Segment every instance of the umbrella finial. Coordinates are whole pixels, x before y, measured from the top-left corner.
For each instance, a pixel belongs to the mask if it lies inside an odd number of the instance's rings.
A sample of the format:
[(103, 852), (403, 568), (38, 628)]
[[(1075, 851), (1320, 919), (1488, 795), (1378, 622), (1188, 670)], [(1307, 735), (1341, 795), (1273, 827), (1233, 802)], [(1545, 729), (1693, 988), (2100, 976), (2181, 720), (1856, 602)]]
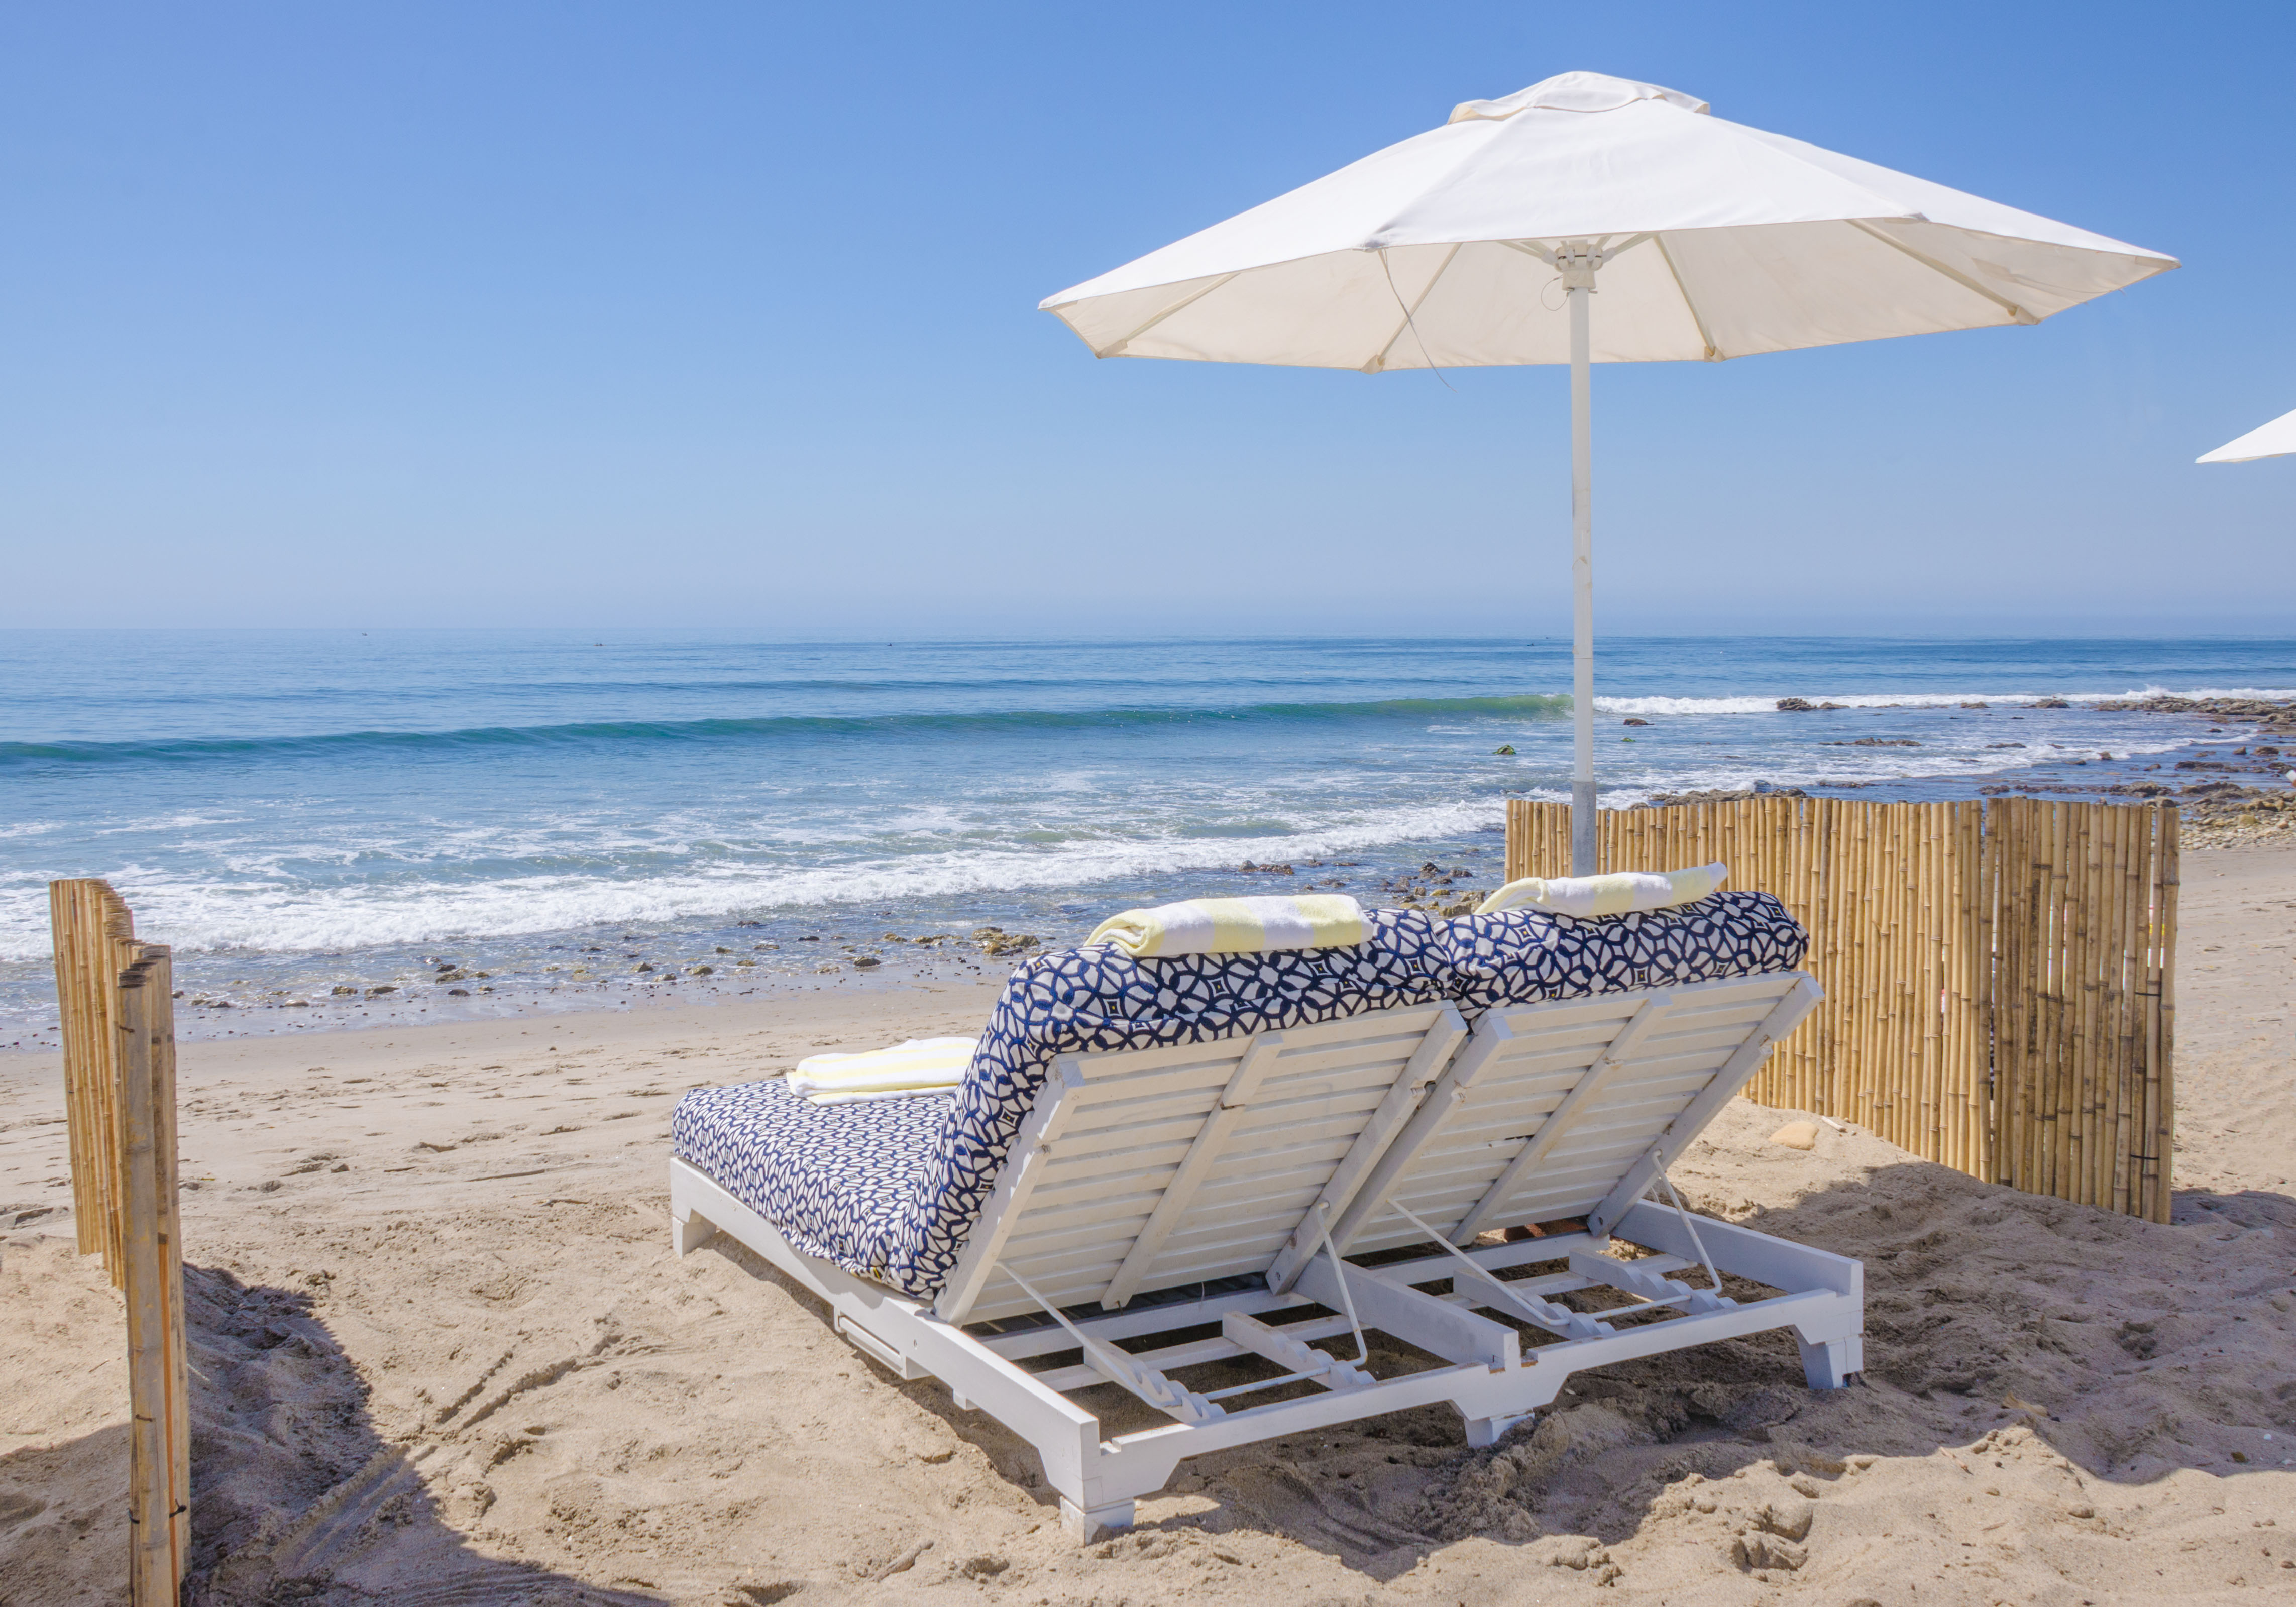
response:
[(1447, 123), (1474, 120), (1503, 120), (1528, 109), (1584, 112), (1611, 111), (1644, 100), (1660, 101), (1693, 113), (1710, 113), (1710, 103), (1661, 86), (1585, 71), (1571, 71), (1556, 75), (1513, 94), (1496, 99), (1462, 102), (1454, 108)]

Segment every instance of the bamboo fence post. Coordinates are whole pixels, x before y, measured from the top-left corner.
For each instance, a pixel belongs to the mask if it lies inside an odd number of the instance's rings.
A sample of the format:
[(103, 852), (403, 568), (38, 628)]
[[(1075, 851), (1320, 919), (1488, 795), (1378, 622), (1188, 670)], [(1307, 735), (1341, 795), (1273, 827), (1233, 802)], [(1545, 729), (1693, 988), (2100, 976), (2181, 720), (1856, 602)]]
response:
[(2125, 875), (2125, 847), (2120, 810), (2104, 805), (2097, 808), (2099, 823), (2100, 904), (2092, 921), (2098, 999), (2095, 1029), (2095, 1083), (2091, 1113), (2090, 1201), (2111, 1208), (2115, 1168), (2115, 1111), (2120, 1085), (2119, 1012), (2122, 993), (2120, 966), (2125, 955), (2121, 919)]
[(2036, 811), (2041, 831), (2041, 906), (2037, 913), (2042, 933), (2038, 956), (2042, 985), (2033, 1001), (2038, 1032), (2034, 1037), (2034, 1113), (2038, 1119), (2038, 1131), (2034, 1136), (2034, 1193), (2057, 1193), (2057, 1114), (2060, 1046), (2065, 1028), (2059, 989), (2064, 986), (2064, 809), (2054, 804), (2041, 804)]
[(2071, 1165), (2066, 1197), (2082, 1204), (2092, 1201), (2093, 1147), (2090, 1127), (2094, 1099), (2098, 979), (2095, 963), (2095, 914), (2101, 881), (2098, 849), (2095, 839), (2095, 812), (2092, 806), (2073, 803), (2068, 809), (2077, 825), (2078, 856), (2071, 865), (2075, 879), (2071, 901), (2070, 983), (2075, 990), (2070, 996), (2073, 1049), (2069, 1082), (2072, 1092), (2068, 1151)]
[(2101, 859), (2102, 898), (2096, 921), (2099, 985), (2097, 1089), (2093, 1118), (2092, 1202), (2112, 1209), (2119, 1168), (2118, 1115), (2124, 1082), (2121, 1011), (2126, 997), (2124, 969), (2128, 950), (2125, 926), (2128, 846), (2124, 809), (2105, 806), (2099, 810), (2103, 827)]
[(2169, 1218), (2173, 1185), (2175, 961), (2180, 880), (2180, 820), (2177, 805), (2161, 808), (2159, 900), (2161, 931), (2157, 1005), (2157, 1050), (2152, 1076), (2153, 1116), (2146, 1138), (2146, 1149), (2154, 1158), (2146, 1214), (2151, 1220), (2165, 1223)]
[(189, 1479), (180, 1248), (177, 1226), (174, 1064), (168, 950), (146, 946), (135, 963), (119, 975), (125, 1223), (123, 1228), (129, 1357), (131, 1599), (135, 1607), (173, 1606), (179, 1597), (187, 1532)]
[(1846, 876), (1843, 862), (1843, 810), (1839, 799), (1819, 800), (1821, 874), (1820, 900), (1817, 906), (1824, 920), (1818, 939), (1823, 945), (1824, 966), (1820, 975), (1828, 995), (1822, 1006), (1821, 1075), (1824, 1079), (1824, 1104), (1818, 1108), (1841, 1119), (1849, 1109), (1844, 1080), (1848, 1040), (1843, 1017), (1848, 989), (1841, 961), (1841, 935), (1844, 931), (1841, 887)]
[(1968, 821), (1970, 862), (1967, 875), (1972, 898), (1965, 969), (1967, 993), (1966, 1017), (1971, 1036), (1967, 1063), (1971, 1103), (1968, 1119), (1972, 1174), (1992, 1181), (1994, 1169), (1994, 1020), (1992, 1007), (1992, 980), (1997, 962), (1995, 951), (1997, 885), (1988, 808), (1982, 801), (1971, 805)]
[(1925, 1150), (1919, 1084), (1919, 1013), (1916, 1004), (1922, 963), (1915, 933), (1918, 893), (1918, 842), (1921, 805), (1914, 804), (1891, 805), (1891, 874), (1888, 888), (1892, 905), (1890, 926), (1891, 962), (1888, 974), (1891, 996), (1890, 1075), (1901, 1145), (1918, 1153)]
[(2114, 879), (2113, 963), (2114, 1005), (2112, 1027), (2112, 1066), (2105, 1202), (2112, 1210), (2126, 1213), (2130, 1209), (2129, 1141), (2132, 1136), (2131, 1101), (2142, 1062), (2136, 1052), (2136, 1025), (2144, 973), (2141, 915), (2144, 906), (2146, 819), (2139, 808), (2118, 808), (2113, 811), (2117, 829)]
[(2103, 1028), (2106, 1005), (2104, 961), (2108, 892), (2104, 877), (2109, 861), (2109, 807), (2087, 803), (2077, 806), (2083, 823), (2082, 906), (2077, 924), (2080, 934), (2081, 1036), (2079, 1119), (2076, 1128), (2080, 1141), (2075, 1198), (2080, 1203), (2095, 1204), (2099, 1158), (2098, 1114), (2106, 1071)]
[(1946, 1019), (1949, 994), (1944, 962), (1947, 921), (1941, 887), (1948, 836), (1949, 804), (1921, 805), (1915, 910), (1916, 939), (1920, 965), (1915, 999), (1921, 1052), (1920, 1096), (1926, 1154), (1945, 1160), (1954, 1151), (1947, 1124), (1944, 1054)]
[(2010, 832), (2002, 848), (2003, 924), (2013, 950), (2002, 981), (2010, 1020), (2009, 1045), (2003, 1074), (2002, 1095), (2007, 1114), (2006, 1156), (2000, 1180), (2021, 1188), (2030, 1185), (2034, 1093), (2031, 1086), (2032, 1048), (2038, 1025), (2036, 1013), (2038, 941), (2034, 930), (2036, 869), (2034, 832), (2038, 805), (2020, 798), (2005, 803)]
[(1973, 1080), (1972, 1136), (1974, 1153), (1973, 1175), (1997, 1183), (2000, 1057), (1996, 981), (2002, 962), (1998, 943), (1997, 806), (1981, 801), (1972, 807), (1973, 860), (1972, 870), (1973, 901), (1972, 931), (1969, 962), (1973, 1043), (1971, 1050), (1970, 1074)]

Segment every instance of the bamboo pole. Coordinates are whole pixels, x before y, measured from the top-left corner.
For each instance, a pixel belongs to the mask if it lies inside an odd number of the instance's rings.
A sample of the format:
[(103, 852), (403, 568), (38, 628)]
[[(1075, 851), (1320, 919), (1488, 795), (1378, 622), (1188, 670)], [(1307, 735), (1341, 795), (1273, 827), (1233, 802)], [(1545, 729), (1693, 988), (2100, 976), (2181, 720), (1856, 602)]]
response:
[(173, 1049), (168, 951), (146, 946), (135, 963), (119, 975), (126, 1307), (127, 1315), (131, 1426), (130, 1488), (131, 1601), (138, 1607), (171, 1607), (179, 1598), (188, 1523), (188, 1442), (176, 1183)]
[(2007, 941), (2013, 946), (2010, 963), (2005, 967), (2004, 993), (2011, 1024), (2003, 1087), (2008, 1114), (2007, 1152), (1999, 1180), (2024, 1189), (2030, 1184), (2033, 1135), (2032, 1047), (2038, 1026), (2034, 1004), (2038, 992), (2036, 965), (2034, 825), (2037, 808), (2031, 800), (2018, 798), (2004, 804), (2009, 832), (2003, 848), (2003, 897), (2008, 905), (2004, 920)]
[(2162, 806), (2160, 896), (2161, 914), (2159, 967), (2157, 1056), (2152, 1079), (2157, 1090), (2152, 1101), (2155, 1112), (2146, 1147), (2153, 1158), (2153, 1185), (2146, 1203), (2149, 1220), (2168, 1222), (2173, 1185), (2174, 1096), (2175, 958), (2180, 881), (2180, 820), (2176, 805)]
[(2095, 841), (2096, 808), (2087, 804), (2071, 804), (2067, 809), (2076, 824), (2077, 854), (2073, 863), (2069, 976), (2072, 1047), (2068, 1081), (2070, 1091), (2067, 1144), (2070, 1168), (2064, 1197), (2081, 1203), (2093, 1203), (2094, 1148), (2091, 1126), (2096, 1076), (2095, 1061), (2099, 980), (2095, 962), (2095, 920), (2101, 894), (2100, 851)]
[(2130, 1209), (2130, 1171), (2128, 1157), (2133, 1133), (2132, 1100), (2142, 1062), (2136, 1051), (2136, 1021), (2144, 980), (2143, 923), (2146, 875), (2146, 816), (2141, 809), (2114, 809), (2117, 829), (2114, 866), (2112, 1064), (2104, 1202), (2113, 1210), (2125, 1213)]
[(2041, 1029), (2037, 1041), (2037, 1111), (2041, 1122), (2034, 1191), (2056, 1194), (2062, 1186), (2057, 1143), (2061, 1134), (2063, 963), (2064, 841), (2065, 815), (2061, 805), (2052, 802), (2041, 806), (2042, 847), (2046, 878), (2040, 913), (2042, 978), (2038, 1003)]

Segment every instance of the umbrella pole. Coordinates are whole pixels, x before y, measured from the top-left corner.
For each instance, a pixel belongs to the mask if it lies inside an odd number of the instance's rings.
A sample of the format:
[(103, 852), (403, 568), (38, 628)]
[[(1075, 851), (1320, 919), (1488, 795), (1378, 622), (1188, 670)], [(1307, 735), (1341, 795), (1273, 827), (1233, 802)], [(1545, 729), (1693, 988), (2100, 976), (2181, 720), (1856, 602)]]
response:
[(1573, 545), (1573, 693), (1574, 742), (1570, 813), (1572, 875), (1597, 874), (1596, 792), (1593, 755), (1594, 676), (1594, 635), (1592, 592), (1590, 312), (1594, 263), (1584, 257), (1563, 262), (1570, 318)]

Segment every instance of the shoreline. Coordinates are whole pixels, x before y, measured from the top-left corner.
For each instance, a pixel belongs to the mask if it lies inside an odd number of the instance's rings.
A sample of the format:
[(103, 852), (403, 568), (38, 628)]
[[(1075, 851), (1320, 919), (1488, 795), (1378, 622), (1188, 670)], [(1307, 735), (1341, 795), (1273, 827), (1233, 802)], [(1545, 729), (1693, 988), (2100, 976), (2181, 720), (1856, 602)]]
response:
[[(185, 1042), (275, 1033), (293, 1037), (431, 1021), (509, 1019), (651, 1007), (649, 996), (764, 996), (850, 986), (863, 971), (903, 974), (925, 984), (988, 974), (1000, 943), (1074, 944), (1110, 910), (1181, 898), (1325, 889), (1382, 902), (1430, 861), (1444, 866), (1452, 890), (1486, 891), (1498, 883), (1499, 828), (1488, 823), (1443, 839), (1409, 839), (1297, 860), (1299, 875), (1273, 880), (1234, 861), (1093, 882), (758, 908), (754, 916), (688, 915), (526, 933), (368, 944), (333, 951), (177, 948), (178, 1032)], [(1760, 785), (1776, 793), (1883, 801), (2016, 795), (2112, 801), (2163, 799), (2180, 805), (2186, 849), (2296, 841), (2296, 795), (2286, 778), (2296, 763), (2296, 702), (2156, 698), (1997, 711), (2008, 721), (2138, 715), (2171, 741), (2136, 751), (2082, 748), (2058, 724), (2044, 724), (2033, 747), (2008, 739), (2032, 727), (2005, 723), (1987, 748), (2013, 749), (2030, 761), (2013, 769), (1979, 767), (1948, 776)], [(1882, 705), (1780, 715), (1847, 754), (1922, 744), (1897, 732), (1891, 715), (1913, 712), (1950, 722), (1990, 717), (1953, 709)], [(0, 1054), (53, 1046), (56, 1022), (45, 961), (0, 964)], [(1237, 857), (1283, 849), (1281, 837), (1238, 841)], [(1655, 794), (1662, 801), (1755, 795), (1751, 790)], [(1660, 716), (1628, 737), (1659, 742), (1674, 717)]]

